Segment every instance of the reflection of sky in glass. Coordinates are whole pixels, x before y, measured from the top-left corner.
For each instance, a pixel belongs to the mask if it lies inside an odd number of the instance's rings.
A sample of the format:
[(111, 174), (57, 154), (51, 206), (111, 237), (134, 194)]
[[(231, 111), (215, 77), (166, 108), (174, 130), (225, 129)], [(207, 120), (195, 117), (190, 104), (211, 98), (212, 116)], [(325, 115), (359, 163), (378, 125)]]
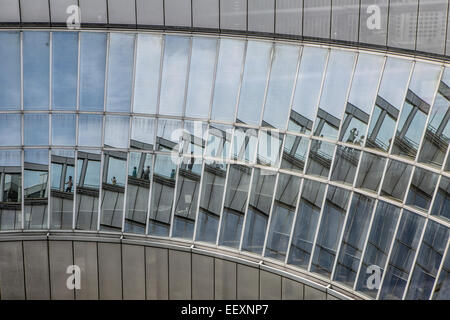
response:
[(129, 124), (130, 124), (128, 116), (107, 116), (106, 119), (104, 144), (108, 146), (120, 148), (127, 148), (128, 144), (128, 140)]
[(129, 112), (131, 104), (131, 88), (133, 77), (134, 45), (135, 34), (111, 33), (110, 38), (109, 52), (108, 73), (107, 100), (106, 110), (116, 112)]
[(211, 98), (211, 94), (216, 56), (217, 40), (209, 38), (193, 38), (192, 53), (189, 77), (187, 98), (186, 105), (186, 116), (192, 117), (207, 118), (209, 114), (209, 109)]
[(62, 164), (51, 163), (51, 188), (54, 189), (59, 189), (61, 185), (60, 181), (61, 177), (62, 169)]
[(49, 105), (49, 49), (50, 45), (49, 32), (23, 32), (23, 70), (24, 110), (47, 110)]
[(353, 67), (356, 55), (356, 53), (336, 50), (332, 50), (330, 54), (328, 65), (320, 102), (320, 108), (341, 120), (344, 114), (348, 88), (352, 77)]
[(75, 119), (75, 115), (69, 114), (52, 114), (52, 144), (55, 145), (67, 145), (65, 146), (75, 145), (76, 130), (75, 127), (76, 124)]
[(52, 35), (52, 109), (59, 110), (75, 110), (77, 101), (77, 77), (78, 69), (78, 33), (74, 32), (53, 32)]
[(87, 146), (101, 146), (102, 124), (104, 118), (100, 115), (92, 115), (80, 114), (78, 121), (79, 128), (78, 135), (79, 135), (78, 139), (78, 145)]
[(0, 146), (17, 146), (21, 145), (21, 114), (0, 114)]
[(109, 157), (108, 170), (107, 175), (107, 179), (106, 183), (111, 184), (112, 184), (112, 180), (114, 176), (116, 179), (116, 184), (120, 186), (124, 186), (126, 181), (126, 171), (127, 173), (126, 166), (126, 160), (118, 159), (113, 157)]
[(1, 150), (0, 153), (0, 166), (20, 166), (21, 164), (21, 151), (19, 150)]
[(155, 165), (155, 174), (169, 178), (170, 178), (173, 171), (176, 168), (174, 163), (169, 155), (158, 155), (156, 156)]
[(133, 110), (137, 113), (148, 113), (152, 114), (156, 113), (156, 107), (158, 95), (158, 90), (160, 67), (161, 48), (162, 38), (161, 36), (148, 35), (144, 34), (139, 34), (137, 38), (136, 70), (134, 94), (134, 103)]
[(166, 36), (165, 41), (165, 45), (160, 98), (160, 106), (159, 113), (167, 115), (176, 115), (181, 116), (184, 102), (186, 79), (188, 64), (190, 41), (189, 37), (173, 36)]
[(30, 163), (47, 165), (48, 163), (48, 150), (46, 149), (26, 149), (24, 155), (24, 161)]
[(411, 69), (413, 62), (403, 59), (388, 57), (386, 63), (381, 84), (378, 95), (383, 98), (396, 108), (398, 109), (402, 106), (406, 88), (408, 82)]
[(104, 92), (105, 80), (106, 58), (106, 33), (80, 32), (81, 40), (80, 75), (80, 110), (95, 111), (103, 111), (104, 107)]
[(418, 62), (416, 62), (414, 68), (413, 74), (410, 82), (409, 89), (412, 91), (422, 99), (429, 104), (431, 104), (436, 89), (438, 84), (441, 70), (441, 66), (433, 64)]
[(296, 72), (299, 54), (299, 46), (276, 44), (274, 52), (274, 60), (273, 60), (267, 96), (264, 111), (264, 121), (277, 128), (284, 129), (288, 118), (290, 103)]
[(20, 88), (21, 84), (20, 55), (20, 36), (19, 32), (0, 32), (0, 56), (0, 110), (16, 110), (20, 108)]
[(24, 145), (49, 145), (49, 123), (48, 118), (49, 120), (49, 114), (24, 114)]
[(257, 125), (259, 124), (261, 111), (263, 104), (266, 85), (270, 64), (270, 60), (272, 47), (272, 43), (255, 41), (248, 41), (244, 72), (240, 94), (239, 103), (238, 114), (237, 118), (245, 123)]
[(211, 118), (217, 120), (234, 121), (235, 107), (239, 85), (243, 57), (245, 46), (245, 41), (226, 39), (221, 39), (216, 76), (212, 111), (211, 114)]
[(154, 144), (155, 124), (155, 119), (150, 118), (138, 117), (133, 117), (132, 129), (131, 138), (133, 140), (150, 144)]
[[(431, 113), (429, 123), (429, 125), (433, 126), (435, 128), (432, 130), (437, 130), (441, 124), (444, 119), (445, 115), (447, 111), (450, 106), (450, 102), (440, 94), (438, 93), (434, 102), (434, 104)], [(443, 133), (446, 137), (450, 137), (450, 128), (448, 120), (447, 123)]]
[(365, 54), (361, 53), (358, 57), (355, 73), (352, 81), (352, 85), (348, 101), (360, 109), (369, 114), (370, 114), (377, 93), (376, 90), (381, 75), (384, 57), (379, 55)]
[(296, 86), (294, 99), (292, 109), (312, 121), (315, 117), (319, 94), (328, 51), (327, 50), (313, 47), (305, 47), (302, 53), (301, 62)]
[(99, 188), (100, 182), (100, 161), (95, 161), (89, 160), (87, 165), (86, 174), (84, 182), (84, 186), (86, 186), (94, 188)]

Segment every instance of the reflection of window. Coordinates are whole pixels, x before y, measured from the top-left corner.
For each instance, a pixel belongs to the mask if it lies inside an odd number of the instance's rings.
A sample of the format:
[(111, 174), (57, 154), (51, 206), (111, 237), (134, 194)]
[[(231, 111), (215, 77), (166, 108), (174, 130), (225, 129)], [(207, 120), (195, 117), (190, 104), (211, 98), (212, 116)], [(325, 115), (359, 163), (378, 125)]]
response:
[(24, 194), (25, 198), (35, 199), (40, 198), (47, 198), (47, 185), (48, 173), (47, 171), (29, 170), (24, 170)]
[(377, 99), (377, 103), (374, 108), (371, 123), (370, 123), (368, 135), (366, 143), (366, 147), (378, 149), (382, 150), (387, 152), (389, 150), (391, 143), (395, 125), (398, 115), (398, 110), (378, 95)]
[[(1, 189), (1, 193), (0, 202), (21, 202), (21, 173), (0, 173)], [(1, 172), (1, 167), (0, 170)]]

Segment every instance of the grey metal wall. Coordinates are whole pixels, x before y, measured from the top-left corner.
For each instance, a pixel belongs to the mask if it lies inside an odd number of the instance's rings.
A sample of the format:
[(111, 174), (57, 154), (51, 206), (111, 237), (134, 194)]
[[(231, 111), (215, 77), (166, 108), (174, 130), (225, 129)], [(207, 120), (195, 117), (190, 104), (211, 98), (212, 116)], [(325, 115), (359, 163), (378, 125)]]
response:
[[(80, 236), (80, 240), (22, 240), (0, 241), (0, 296), (2, 300), (24, 299), (81, 300), (135, 299), (139, 300), (168, 299), (172, 300), (183, 299), (193, 300), (226, 299), (283, 299), (288, 300), (341, 299), (346, 297), (334, 291), (298, 281), (291, 278), (265, 270), (261, 267), (204, 254), (161, 247), (110, 242), (94, 241), (84, 241)], [(70, 275), (66, 273), (67, 266), (77, 264), (81, 270), (81, 290), (68, 290), (65, 283)]]

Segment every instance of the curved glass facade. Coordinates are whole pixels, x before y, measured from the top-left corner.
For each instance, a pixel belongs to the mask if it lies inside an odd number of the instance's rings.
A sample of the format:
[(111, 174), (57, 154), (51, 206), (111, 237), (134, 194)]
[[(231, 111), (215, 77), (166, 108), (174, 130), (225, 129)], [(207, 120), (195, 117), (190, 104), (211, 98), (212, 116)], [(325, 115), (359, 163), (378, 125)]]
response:
[[(293, 42), (210, 36), (154, 33), (45, 31), (0, 31), (0, 220), (0, 233), (15, 230), (85, 230), (181, 239), (256, 256), (281, 265), (287, 265), (373, 299), (449, 299), (450, 160), (448, 154), (450, 138), (450, 68), (445, 64), (383, 54), (324, 46), (302, 45)], [(380, 285), (368, 286), (374, 267), (381, 271)]]

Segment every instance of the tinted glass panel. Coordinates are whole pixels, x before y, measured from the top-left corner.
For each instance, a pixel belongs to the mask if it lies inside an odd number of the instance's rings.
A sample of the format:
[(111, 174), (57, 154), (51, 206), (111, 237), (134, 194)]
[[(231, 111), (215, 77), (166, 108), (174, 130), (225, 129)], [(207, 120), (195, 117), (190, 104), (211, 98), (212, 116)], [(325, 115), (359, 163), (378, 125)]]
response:
[(20, 32), (0, 32), (0, 43), (2, 44), (0, 47), (0, 70), (3, 70), (0, 74), (0, 110), (16, 110), (20, 109), (21, 98), (20, 100), (21, 89), (20, 46)]

